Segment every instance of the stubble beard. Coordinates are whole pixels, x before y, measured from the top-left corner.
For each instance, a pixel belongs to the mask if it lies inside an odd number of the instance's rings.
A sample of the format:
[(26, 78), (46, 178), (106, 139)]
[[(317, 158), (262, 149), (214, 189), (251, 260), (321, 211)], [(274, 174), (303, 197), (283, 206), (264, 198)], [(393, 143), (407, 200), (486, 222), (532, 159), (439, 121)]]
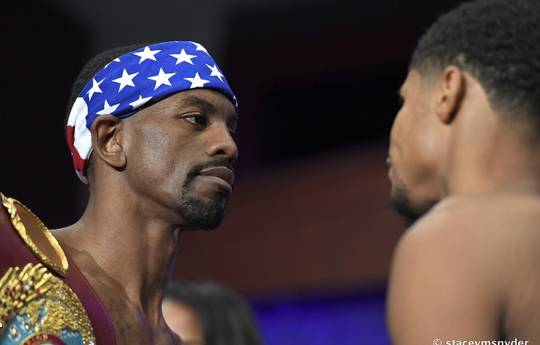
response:
[(227, 193), (218, 192), (215, 199), (203, 199), (192, 196), (184, 189), (180, 203), (179, 211), (184, 221), (184, 227), (187, 229), (193, 229), (210, 230), (214, 229), (220, 225), (224, 219), (225, 209), (227, 203), (228, 197)]
[(181, 198), (179, 204), (179, 212), (184, 221), (184, 228), (189, 229), (212, 230), (219, 226), (222, 222), (225, 216), (225, 209), (227, 205), (229, 197), (229, 193), (221, 190), (217, 191), (213, 199), (196, 197), (190, 193), (189, 187), (200, 171), (206, 167), (215, 166), (230, 166), (228, 160), (220, 160), (204, 164), (200, 164), (192, 168), (186, 177), (182, 187)]
[(393, 190), (389, 199), (389, 204), (391, 208), (403, 218), (408, 226), (413, 224), (426, 212), (421, 212), (413, 208), (411, 202), (409, 198), (409, 193), (406, 188), (397, 186)]

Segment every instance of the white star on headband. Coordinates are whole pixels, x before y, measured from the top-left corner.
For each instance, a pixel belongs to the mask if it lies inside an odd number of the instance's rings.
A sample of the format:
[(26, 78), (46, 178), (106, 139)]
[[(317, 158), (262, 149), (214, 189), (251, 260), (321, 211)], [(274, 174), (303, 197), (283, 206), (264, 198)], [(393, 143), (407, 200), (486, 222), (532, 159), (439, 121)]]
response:
[(171, 54), (169, 55), (177, 59), (176, 64), (177, 65), (183, 62), (186, 62), (193, 65), (192, 59), (196, 57), (196, 55), (191, 55), (186, 53), (184, 49), (181, 49), (180, 53), (178, 54)]
[(195, 45), (196, 49), (196, 51), (202, 51), (207, 54), (208, 54), (208, 52), (201, 44), (194, 42), (190, 42)]
[(102, 91), (99, 86), (105, 79), (105, 78), (98, 82), (97, 82), (94, 77), (92, 80), (93, 84), (92, 87), (87, 93), (90, 101), (92, 97), (95, 93), (102, 93)]
[(177, 73), (165, 73), (161, 67), (158, 74), (154, 76), (148, 77), (148, 79), (155, 81), (155, 86), (154, 90), (155, 90), (162, 85), (166, 85), (171, 86), (169, 79)]
[(197, 72), (193, 78), (183, 78), (188, 81), (192, 83), (191, 84), (190, 88), (193, 89), (193, 88), (204, 87), (205, 84), (210, 82), (207, 80), (201, 79), (198, 72)]
[(157, 61), (155, 57), (155, 55), (161, 51), (162, 50), (152, 50), (148, 47), (145, 47), (143, 51), (134, 53), (133, 54), (140, 57), (139, 65), (140, 64), (146, 60), (150, 60)]
[(206, 65), (211, 71), (210, 77), (211, 76), (217, 77), (220, 81), (222, 81), (223, 83), (223, 78), (224, 76), (219, 70), (216, 64), (215, 63), (213, 67), (210, 65), (206, 64)]
[(131, 108), (135, 109), (144, 104), (152, 98), (151, 96), (143, 98), (142, 95), (139, 95), (139, 98), (136, 100), (130, 103), (129, 104), (133, 107)]
[(111, 114), (117, 109), (120, 104), (119, 103), (114, 105), (109, 105), (107, 100), (105, 100), (104, 103), (104, 108), (95, 114), (102, 115)]
[(133, 78), (139, 74), (139, 72), (137, 72), (130, 74), (129, 75), (125, 68), (122, 73), (122, 77), (113, 80), (113, 82), (120, 84), (118, 92), (119, 92), (126, 86), (136, 87), (135, 86), (133, 82)]
[(122, 61), (118, 58), (117, 58), (113, 60), (106, 65), (105, 65), (104, 69), (105, 69), (113, 62), (120, 62)]

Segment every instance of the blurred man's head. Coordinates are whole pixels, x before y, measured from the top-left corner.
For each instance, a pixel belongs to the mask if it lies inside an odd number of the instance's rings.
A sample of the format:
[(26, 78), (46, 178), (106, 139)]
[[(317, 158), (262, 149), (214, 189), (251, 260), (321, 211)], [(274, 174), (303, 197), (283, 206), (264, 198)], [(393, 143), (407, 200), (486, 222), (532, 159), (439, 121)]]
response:
[(166, 321), (169, 327), (172, 331), (180, 336), (184, 345), (206, 345), (202, 323), (195, 311), (190, 305), (182, 301), (167, 297), (162, 304), (163, 314)]
[(185, 345), (257, 345), (261, 343), (256, 324), (253, 318), (249, 305), (240, 295), (220, 285), (210, 282), (187, 282), (171, 282), (167, 290), (163, 305), (163, 313), (166, 321), (170, 328), (181, 337)]
[[(456, 148), (475, 147), (475, 136), (480, 137), (492, 126), (512, 126), (537, 129), (540, 117), (540, 16), (540, 3), (536, 0), (480, 0), (464, 4), (438, 19), (422, 37), (413, 55), (408, 75), (400, 91), (403, 104), (396, 117), (392, 130), (389, 156), (390, 168), (389, 176), (392, 182), (391, 202), (397, 210), (412, 221), (426, 212), (448, 192), (448, 176), (454, 167), (449, 164), (456, 156)], [(496, 114), (496, 123), (490, 118), (491, 114)], [(475, 118), (476, 114), (483, 114), (487, 116)]]
[(201, 45), (193, 42), (173, 41), (147, 45), (125, 47), (103, 53), (91, 60), (83, 69), (73, 88), (67, 125), (68, 141), (77, 173), (83, 182), (89, 182), (91, 192), (103, 193), (117, 187), (131, 199), (146, 202), (145, 210), (158, 214), (173, 222), (181, 222), (184, 229), (198, 228), (209, 229), (216, 227), (223, 219), (225, 206), (232, 190), (233, 180), (233, 164), (237, 157), (237, 146), (232, 136), (237, 124), (237, 102), (226, 80), (211, 57)]

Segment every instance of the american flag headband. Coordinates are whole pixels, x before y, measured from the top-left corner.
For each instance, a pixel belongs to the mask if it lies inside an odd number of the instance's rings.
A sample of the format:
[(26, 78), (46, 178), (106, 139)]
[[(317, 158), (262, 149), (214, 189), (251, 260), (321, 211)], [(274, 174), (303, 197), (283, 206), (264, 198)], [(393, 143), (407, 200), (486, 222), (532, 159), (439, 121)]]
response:
[(87, 165), (92, 149), (91, 127), (94, 121), (98, 116), (108, 114), (122, 118), (133, 115), (138, 110), (177, 92), (199, 88), (213, 89), (221, 92), (229, 98), (237, 111), (238, 107), (237, 100), (224, 76), (212, 57), (201, 44), (189, 41), (173, 41), (153, 44), (123, 55), (113, 60), (91, 78), (77, 97), (70, 112), (66, 129), (66, 134), (69, 148), (71, 152), (75, 170), (78, 176), (84, 183), (88, 183), (86, 176)]

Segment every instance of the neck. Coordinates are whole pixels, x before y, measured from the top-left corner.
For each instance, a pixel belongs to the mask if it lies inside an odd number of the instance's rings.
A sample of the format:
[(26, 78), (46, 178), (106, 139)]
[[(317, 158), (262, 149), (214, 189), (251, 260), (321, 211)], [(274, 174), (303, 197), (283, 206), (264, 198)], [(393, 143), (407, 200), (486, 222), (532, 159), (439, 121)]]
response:
[(90, 256), (93, 265), (98, 266), (90, 270), (97, 270), (106, 275), (108, 280), (121, 289), (128, 302), (137, 307), (150, 319), (158, 322), (161, 316), (161, 303), (166, 286), (172, 274), (175, 259), (179, 244), (180, 228), (152, 214), (139, 198), (132, 197), (121, 200), (113, 200), (110, 195), (123, 195), (107, 191), (108, 196), (101, 197), (100, 193), (92, 192), (87, 208), (82, 218), (75, 224), (63, 231), (59, 231), (59, 239), (70, 248)]
[(456, 138), (455, 144), (459, 142), (463, 145), (450, 150), (450, 159), (447, 190), (450, 195), (471, 195), (501, 192), (509, 192), (539, 194), (540, 189), (540, 143), (535, 139), (536, 134), (530, 133), (531, 124), (510, 124), (497, 118), (498, 114), (491, 114), (491, 120), (469, 138)]

